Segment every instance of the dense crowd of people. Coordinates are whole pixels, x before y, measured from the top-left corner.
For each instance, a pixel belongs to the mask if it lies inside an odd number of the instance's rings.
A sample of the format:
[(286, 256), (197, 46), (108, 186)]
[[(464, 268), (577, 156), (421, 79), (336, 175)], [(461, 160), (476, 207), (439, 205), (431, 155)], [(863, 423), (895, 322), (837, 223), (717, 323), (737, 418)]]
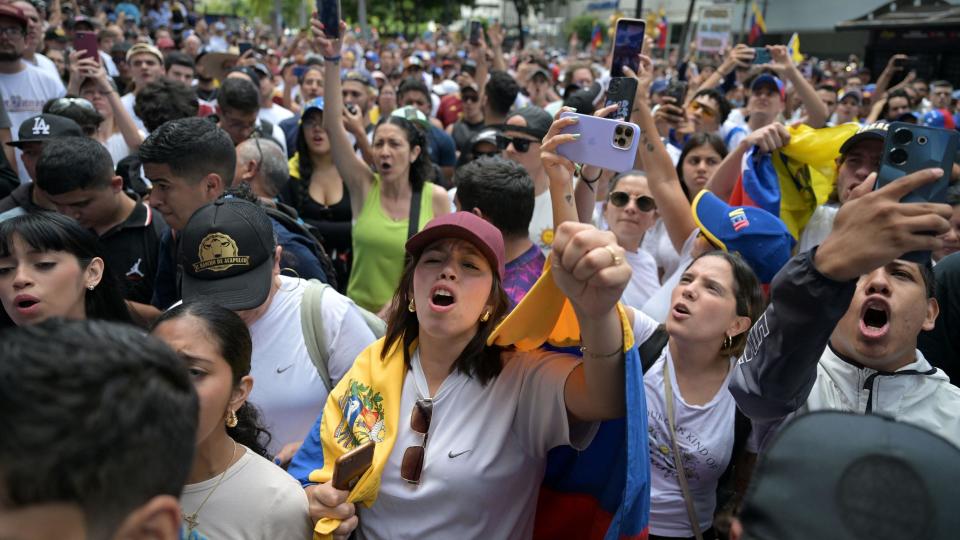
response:
[[(325, 26), (314, 13), (308, 29), (277, 34), (258, 24), (197, 15), (189, 4), (156, 0), (100, 4), (1, 0), (0, 10), (0, 327), (0, 539), (621, 538), (635, 539), (951, 538), (960, 517), (949, 508), (960, 474), (960, 351), (960, 163), (956, 151), (960, 96), (953, 81), (919, 79), (904, 54), (894, 54), (876, 79), (859, 60), (802, 59), (785, 45), (766, 45), (770, 63), (754, 63), (758, 49), (741, 43), (718, 55), (661, 51), (650, 38), (623, 78), (612, 77), (606, 48), (523, 49), (495, 22), (480, 28), (476, 41), (446, 29), (415, 39)], [(614, 169), (602, 161), (575, 163), (567, 157), (591, 120), (619, 115), (636, 143), (631, 167)], [(953, 145), (917, 170), (890, 173), (885, 145), (894, 132), (912, 126)], [(370, 465), (350, 488), (334, 484), (341, 457), (369, 442), (376, 444)], [(575, 458), (606, 447), (618, 457), (574, 475)], [(628, 109), (605, 98), (618, 78), (637, 85)], [(557, 497), (585, 484), (604, 494), (594, 506)], [(939, 195), (917, 202), (910, 198), (936, 184)], [(584, 525), (564, 531), (556, 515)]]

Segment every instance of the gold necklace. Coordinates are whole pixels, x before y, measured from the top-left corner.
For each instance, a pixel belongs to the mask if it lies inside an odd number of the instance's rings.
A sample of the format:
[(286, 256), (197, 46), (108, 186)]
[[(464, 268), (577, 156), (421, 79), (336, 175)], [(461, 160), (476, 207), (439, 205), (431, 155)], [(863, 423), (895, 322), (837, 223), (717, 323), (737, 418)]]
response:
[(231, 438), (233, 443), (233, 447), (230, 460), (214, 486), (203, 500), (195, 512), (189, 515), (182, 514), (182, 518), (188, 524), (188, 534), (190, 533), (200, 525), (197, 517), (203, 507), (222, 482), (234, 459), (236, 453), (237, 445), (236, 441)]

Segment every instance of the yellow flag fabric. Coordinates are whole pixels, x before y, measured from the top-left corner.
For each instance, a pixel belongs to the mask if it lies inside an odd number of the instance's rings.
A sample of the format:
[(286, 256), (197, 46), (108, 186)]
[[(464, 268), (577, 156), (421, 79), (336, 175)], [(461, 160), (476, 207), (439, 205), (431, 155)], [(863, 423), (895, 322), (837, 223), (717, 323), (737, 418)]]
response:
[[(548, 259), (541, 276), (516, 307), (495, 329), (488, 338), (487, 345), (514, 346), (521, 351), (528, 351), (536, 349), (547, 343), (556, 347), (569, 347), (581, 345), (580, 330), (573, 308), (569, 301), (555, 284), (550, 257)], [(624, 351), (628, 350), (635, 344), (631, 325), (622, 305), (618, 303), (617, 307), (623, 329)]]
[[(379, 358), (385, 341), (381, 338), (367, 348), (359, 355), (350, 369), (331, 392), (323, 409), (320, 430), (323, 455), (323, 467), (310, 473), (309, 480), (318, 484), (327, 482), (332, 478), (334, 463), (339, 456), (370, 440), (376, 443), (372, 466), (359, 480), (350, 493), (347, 501), (370, 507), (376, 500), (384, 467), (396, 441), (401, 394), (406, 370), (401, 345), (394, 345), (384, 359)], [(317, 523), (314, 532), (314, 540), (329, 540), (340, 521), (324, 517)]]
[(796, 33), (794, 33), (788, 42), (787, 47), (791, 55), (793, 62), (798, 64), (802, 62), (804, 58), (800, 50), (800, 44), (799, 35)]
[(781, 190), (780, 216), (794, 237), (798, 238), (818, 205), (822, 205), (827, 201), (834, 189), (836, 180), (836, 159), (840, 154), (839, 150), (844, 141), (857, 131), (858, 125), (853, 122), (834, 127), (815, 129), (806, 125), (792, 126), (788, 128), (791, 137), (789, 144), (774, 154), (772, 161), (778, 176)]

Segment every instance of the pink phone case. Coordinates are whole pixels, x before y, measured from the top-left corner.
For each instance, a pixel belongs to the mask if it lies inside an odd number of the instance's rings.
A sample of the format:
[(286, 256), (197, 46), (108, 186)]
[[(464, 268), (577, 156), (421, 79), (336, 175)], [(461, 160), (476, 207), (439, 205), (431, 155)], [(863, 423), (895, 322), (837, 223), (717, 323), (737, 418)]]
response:
[[(560, 117), (575, 116), (579, 118), (578, 123), (564, 129), (562, 133), (578, 133), (582, 135), (579, 140), (561, 144), (556, 152), (576, 163), (583, 163), (618, 172), (633, 170), (640, 136), (640, 128), (635, 124), (628, 122), (567, 112), (563, 112)], [(622, 148), (615, 145), (614, 140), (619, 126), (622, 132), (633, 131), (628, 145)]]

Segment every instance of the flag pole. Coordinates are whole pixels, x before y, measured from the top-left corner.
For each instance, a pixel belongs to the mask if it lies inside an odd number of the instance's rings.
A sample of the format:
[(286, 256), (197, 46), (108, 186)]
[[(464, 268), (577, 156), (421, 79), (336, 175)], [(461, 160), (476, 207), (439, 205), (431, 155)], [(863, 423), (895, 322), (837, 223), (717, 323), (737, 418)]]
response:
[(746, 35), (746, 24), (748, 5), (749, 0), (743, 0), (743, 6), (741, 24), (739, 39), (738, 38), (737, 43), (744, 43)]

